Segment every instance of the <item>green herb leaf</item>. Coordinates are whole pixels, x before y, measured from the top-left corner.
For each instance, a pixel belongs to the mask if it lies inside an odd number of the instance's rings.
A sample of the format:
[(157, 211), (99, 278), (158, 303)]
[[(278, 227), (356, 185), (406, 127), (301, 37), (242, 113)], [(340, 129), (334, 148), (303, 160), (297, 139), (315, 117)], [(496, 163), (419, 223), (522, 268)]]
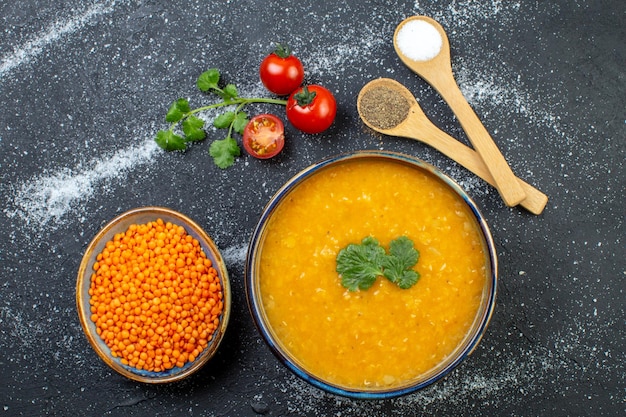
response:
[(232, 137), (228, 137), (222, 140), (217, 140), (212, 143), (209, 149), (209, 153), (213, 158), (216, 165), (220, 168), (224, 169), (233, 165), (235, 157), (240, 155), (241, 151), (236, 141)]
[(397, 282), (398, 286), (402, 289), (407, 289), (411, 287), (416, 284), (420, 277), (419, 273), (411, 269), (412, 270), (407, 270), (403, 271)]
[(382, 262), (385, 256), (385, 252), (376, 239), (372, 237), (367, 237), (362, 240), (361, 244), (350, 244), (338, 253), (336, 270), (341, 275), (342, 285), (351, 291), (355, 291), (359, 289), (365, 290), (371, 287), (378, 276), (383, 274), (382, 267)]
[(206, 136), (206, 132), (202, 129), (204, 125), (204, 121), (197, 117), (192, 115), (186, 118), (182, 123), (182, 128), (185, 135), (187, 141), (198, 141), (203, 140)]
[(234, 120), (236, 115), (234, 111), (228, 111), (218, 116), (214, 119), (213, 124), (216, 128), (222, 129), (229, 128), (231, 124), (232, 124)]
[[(185, 150), (187, 142), (204, 140), (208, 134), (204, 129), (204, 121), (194, 115), (200, 112), (217, 109), (227, 106), (235, 110), (221, 114), (212, 122), (215, 127), (228, 129), (227, 138), (212, 145), (209, 150), (219, 168), (226, 168), (234, 163), (234, 158), (242, 153), (232, 136), (233, 132), (243, 133), (248, 121), (248, 115), (241, 111), (245, 106), (254, 103), (260, 103), (273, 104), (285, 106), (287, 101), (274, 98), (257, 97), (253, 98), (240, 98), (237, 87), (233, 84), (227, 84), (222, 90), (219, 86), (221, 79), (221, 75), (218, 69), (213, 68), (201, 73), (196, 82), (198, 89), (204, 92), (209, 92), (218, 97), (222, 100), (212, 104), (202, 106), (191, 110), (187, 99), (181, 98), (171, 104), (165, 117), (166, 121), (170, 123), (169, 129), (158, 132), (155, 139), (159, 146), (166, 150)], [(181, 128), (184, 136), (173, 134), (177, 127)]]
[(402, 236), (390, 242), (390, 253), (386, 254), (384, 249), (375, 238), (371, 237), (364, 238), (360, 245), (351, 244), (340, 251), (337, 257), (337, 272), (341, 275), (342, 285), (351, 291), (368, 289), (373, 285), (377, 277), (382, 275), (401, 288), (406, 289), (414, 285), (419, 280), (419, 274), (412, 269), (419, 259), (419, 252), (414, 248), (414, 244), (409, 238)]
[(415, 264), (412, 264), (408, 267), (401, 259), (391, 255), (387, 255), (383, 262), (383, 268), (384, 270), (383, 275), (392, 282), (404, 289), (409, 288), (416, 283), (419, 278), (419, 274), (410, 268)]
[(166, 121), (172, 123), (180, 121), (184, 116), (184, 115), (190, 111), (190, 107), (187, 99), (181, 98), (171, 104), (166, 115)]
[(197, 86), (201, 91), (206, 92), (212, 89), (217, 89), (220, 78), (220, 74), (217, 69), (213, 68), (206, 71), (201, 74), (198, 79), (196, 83)]
[(180, 136), (175, 134), (169, 130), (162, 130), (157, 133), (155, 140), (158, 145), (163, 149), (167, 151), (172, 151), (176, 150), (183, 151), (186, 149), (186, 144), (184, 139)]
[(412, 241), (404, 235), (390, 242), (390, 254), (383, 260), (384, 276), (392, 282), (397, 284), (404, 289), (409, 288), (416, 283), (419, 278), (419, 274), (411, 269), (417, 262), (419, 258), (419, 252), (415, 249)]
[(231, 100), (238, 97), (238, 92), (237, 87), (233, 84), (229, 84), (227, 85), (226, 85), (223, 91), (223, 96), (222, 96), (226, 101)]
[(237, 133), (242, 134), (243, 134), (245, 128), (249, 121), (248, 115), (244, 112), (238, 112), (235, 117), (232, 123), (233, 124), (233, 128)]
[(415, 265), (418, 261), (419, 257), (419, 252), (414, 248), (414, 244), (409, 238), (405, 236), (400, 237), (391, 241), (389, 250), (391, 255), (396, 258), (400, 260), (402, 264), (404, 269), (408, 269)]

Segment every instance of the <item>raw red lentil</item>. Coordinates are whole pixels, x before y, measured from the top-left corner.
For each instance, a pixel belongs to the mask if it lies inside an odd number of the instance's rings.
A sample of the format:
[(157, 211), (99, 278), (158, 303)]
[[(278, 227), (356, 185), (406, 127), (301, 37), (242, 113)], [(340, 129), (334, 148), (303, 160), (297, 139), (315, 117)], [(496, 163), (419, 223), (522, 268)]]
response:
[(95, 324), (98, 334), (110, 349), (113, 357), (119, 357), (122, 363), (141, 370), (164, 371), (194, 360), (206, 348), (218, 326), (223, 308), (223, 293), (217, 271), (203, 251), (199, 242), (185, 231), (183, 227), (159, 219), (145, 224), (133, 224), (123, 233), (116, 234), (97, 256), (89, 290), (91, 319)]

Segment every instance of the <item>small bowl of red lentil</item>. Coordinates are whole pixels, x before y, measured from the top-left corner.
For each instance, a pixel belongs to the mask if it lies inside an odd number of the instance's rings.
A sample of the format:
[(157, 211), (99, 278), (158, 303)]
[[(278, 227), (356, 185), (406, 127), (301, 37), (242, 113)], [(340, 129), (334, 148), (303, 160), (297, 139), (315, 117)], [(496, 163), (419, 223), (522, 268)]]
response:
[(229, 278), (225, 264), (216, 245), (203, 229), (188, 217), (170, 209), (159, 207), (144, 207), (128, 211), (111, 220), (93, 239), (86, 250), (78, 271), (76, 296), (79, 319), (89, 342), (100, 358), (115, 371), (133, 380), (149, 383), (164, 383), (180, 380), (199, 370), (214, 356), (221, 342), (229, 320), (231, 297)]

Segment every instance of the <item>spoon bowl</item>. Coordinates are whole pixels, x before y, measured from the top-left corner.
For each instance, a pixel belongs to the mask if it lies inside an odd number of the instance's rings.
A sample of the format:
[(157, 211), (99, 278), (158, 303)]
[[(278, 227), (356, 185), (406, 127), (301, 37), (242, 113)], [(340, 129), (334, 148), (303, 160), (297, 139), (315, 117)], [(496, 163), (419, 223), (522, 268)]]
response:
[[(397, 81), (386, 78), (380, 78), (371, 81), (362, 88), (357, 99), (357, 109), (360, 117), (366, 126), (384, 135), (403, 137), (420, 141), (434, 148), (455, 161), (493, 186), (497, 185), (494, 178), (478, 153), (441, 130), (431, 122), (421, 108), (413, 95), (407, 88)], [(548, 199), (545, 194), (519, 178), (514, 178), (527, 197), (519, 204), (530, 212), (537, 215), (542, 213), (547, 203)], [(384, 104), (375, 102), (384, 96), (388, 98)], [(401, 117), (390, 117), (394, 111), (400, 112)], [(384, 117), (379, 117), (378, 111), (385, 111)], [(388, 124), (387, 120), (395, 120)]]
[[(394, 35), (394, 48), (397, 54), (404, 64), (419, 75), (426, 80), (434, 80), (436, 84), (447, 81), (448, 74), (452, 74), (450, 46), (446, 32), (438, 22), (433, 19), (426, 16), (412, 16), (401, 22), (396, 28)], [(407, 24), (412, 22), (424, 22), (430, 25), (437, 32), (440, 37), (441, 42), (438, 54), (429, 59), (419, 59), (421, 60), (412, 59), (405, 51), (402, 42), (402, 30), (407, 28)], [(441, 70), (446, 68), (446, 72)]]
[[(400, 23), (394, 32), (394, 47), (400, 59), (411, 69), (437, 90), (454, 112), (472, 144), (483, 160), (494, 181), (494, 185), (507, 205), (512, 206), (519, 204), (525, 197), (525, 193), (504, 157), (476, 114), (463, 96), (454, 78), (451, 65), (449, 41), (445, 31), (437, 21), (425, 16), (413, 16)], [(440, 37), (441, 44), (438, 54), (432, 58), (423, 60), (413, 59), (407, 48), (414, 48), (433, 47), (427, 42), (420, 42), (420, 39), (403, 39), (403, 31), (409, 29), (417, 23), (423, 22), (436, 31)]]

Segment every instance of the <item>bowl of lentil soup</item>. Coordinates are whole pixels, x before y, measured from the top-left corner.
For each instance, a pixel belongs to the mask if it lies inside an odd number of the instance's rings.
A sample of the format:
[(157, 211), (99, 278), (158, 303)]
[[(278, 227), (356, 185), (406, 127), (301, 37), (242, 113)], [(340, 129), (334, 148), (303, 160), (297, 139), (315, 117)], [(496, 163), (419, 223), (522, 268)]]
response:
[(89, 342), (100, 358), (115, 371), (133, 380), (149, 383), (164, 383), (180, 380), (200, 369), (216, 352), (225, 332), (229, 320), (231, 299), (228, 271), (216, 245), (203, 229), (189, 218), (171, 209), (160, 207), (144, 207), (128, 211), (116, 217), (100, 230), (87, 247), (78, 271), (76, 296), (79, 319)]
[[(434, 167), (416, 158), (387, 151), (362, 151), (328, 158), (309, 167), (291, 178), (268, 202), (252, 235), (246, 260), (245, 277), (248, 305), (257, 328), (271, 350), (293, 373), (317, 387), (345, 397), (372, 399), (392, 398), (419, 390), (444, 377), (474, 351), (483, 335), (494, 309), (497, 283), (497, 261), (494, 243), (487, 225), (476, 205), (461, 187)], [(372, 238), (393, 256), (393, 241), (400, 236), (413, 243), (418, 263), (408, 269), (411, 285), (402, 286), (378, 273), (363, 289), (344, 286), (345, 269), (339, 274), (341, 254), (351, 246)]]

